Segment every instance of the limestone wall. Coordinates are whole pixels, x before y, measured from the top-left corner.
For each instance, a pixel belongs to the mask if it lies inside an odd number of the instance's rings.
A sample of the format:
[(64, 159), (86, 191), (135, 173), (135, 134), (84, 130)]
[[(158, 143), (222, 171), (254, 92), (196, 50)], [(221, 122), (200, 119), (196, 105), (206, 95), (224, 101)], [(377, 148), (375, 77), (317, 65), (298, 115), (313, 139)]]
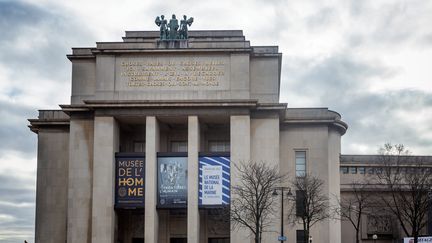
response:
[(38, 133), (38, 152), (37, 175), (36, 204), (36, 217), (35, 242), (54, 243), (66, 241), (67, 208), (68, 206), (67, 197), (68, 187), (68, 165), (69, 155), (68, 151), (69, 141), (69, 134), (67, 129), (41, 129)]
[(160, 44), (153, 32), (128, 32), (123, 42), (98, 42), (96, 48), (74, 48), (72, 54), (67, 56), (72, 62), (72, 89), (71, 104), (81, 104), (86, 100), (204, 100), (257, 99), (265, 103), (273, 103), (278, 102), (279, 96), (281, 57), (277, 47), (251, 47), (240, 31), (221, 31), (216, 35), (211, 31), (193, 33), (183, 48), (170, 48)]

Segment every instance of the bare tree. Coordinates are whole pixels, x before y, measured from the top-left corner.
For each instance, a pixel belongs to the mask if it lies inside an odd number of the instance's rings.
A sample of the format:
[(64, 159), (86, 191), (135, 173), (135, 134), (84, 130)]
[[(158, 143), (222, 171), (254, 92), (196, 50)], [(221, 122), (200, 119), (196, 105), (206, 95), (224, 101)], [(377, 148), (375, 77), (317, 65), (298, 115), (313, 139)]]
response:
[(290, 199), (294, 201), (293, 202), (290, 215), (292, 223), (300, 223), (303, 225), (304, 235), (305, 240), (309, 240), (310, 231), (311, 227), (317, 223), (321, 221), (330, 217), (329, 202), (329, 198), (323, 192), (323, 186), (324, 182), (317, 177), (310, 175), (306, 175), (303, 177), (298, 177), (292, 181), (292, 187), (296, 193), (295, 197)]
[(339, 199), (339, 207), (336, 208), (336, 214), (341, 217), (341, 218), (350, 222), (354, 228), (356, 232), (356, 243), (360, 243), (360, 229), (362, 222), (362, 216), (370, 214), (373, 204), (371, 199), (371, 195), (368, 181), (363, 181), (359, 182), (355, 181), (349, 185), (349, 195), (346, 197)]
[(430, 168), (432, 164), (426, 164), (423, 156), (410, 156), (408, 151), (402, 144), (394, 145), (387, 143), (379, 151), (379, 162), (382, 167), (382, 172), (377, 174), (377, 178), (379, 185), (387, 190), (389, 195), (381, 197), (381, 201), (385, 204), (386, 208), (399, 222), (401, 227), (406, 235), (414, 238), (414, 243), (417, 243), (422, 230), (427, 224), (426, 220), (430, 199), (430, 195), (432, 175)]
[(279, 174), (279, 169), (275, 166), (271, 166), (264, 162), (259, 162), (251, 161), (249, 162), (244, 162), (234, 165), (237, 172), (239, 184), (232, 186), (231, 195), (232, 193), (230, 216), (233, 227), (243, 227), (248, 229), (253, 234), (255, 243), (260, 243), (261, 241), (263, 232), (266, 232), (271, 223), (271, 215), (275, 212), (274, 205), (274, 198), (272, 194), (276, 186), (279, 185), (284, 176)]

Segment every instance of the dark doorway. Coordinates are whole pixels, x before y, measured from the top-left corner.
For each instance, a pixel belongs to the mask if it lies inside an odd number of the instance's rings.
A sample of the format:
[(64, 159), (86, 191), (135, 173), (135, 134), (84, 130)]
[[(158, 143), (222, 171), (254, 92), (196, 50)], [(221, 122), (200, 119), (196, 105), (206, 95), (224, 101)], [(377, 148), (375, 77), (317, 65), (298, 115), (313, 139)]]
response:
[(187, 238), (171, 238), (170, 241), (170, 243), (187, 243)]
[(306, 243), (305, 234), (304, 235), (304, 230), (297, 230), (296, 233), (296, 242), (299, 243)]
[(208, 239), (208, 243), (230, 243), (230, 238), (226, 237), (224, 238), (210, 238)]
[(132, 243), (144, 243), (144, 238), (133, 238), (132, 241)]

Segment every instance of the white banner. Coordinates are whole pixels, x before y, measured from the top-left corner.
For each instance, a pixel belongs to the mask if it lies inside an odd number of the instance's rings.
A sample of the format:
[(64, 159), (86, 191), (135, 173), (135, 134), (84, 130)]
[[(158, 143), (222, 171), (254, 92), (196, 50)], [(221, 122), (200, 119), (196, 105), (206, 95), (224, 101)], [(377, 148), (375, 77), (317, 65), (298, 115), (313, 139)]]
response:
[(222, 204), (222, 166), (204, 165), (202, 168), (202, 189), (203, 187), (202, 196), (202, 205), (217, 205)]
[[(432, 237), (419, 237), (418, 239), (418, 243), (432, 243)], [(414, 243), (414, 238), (410, 237), (408, 238), (404, 238), (404, 243)]]

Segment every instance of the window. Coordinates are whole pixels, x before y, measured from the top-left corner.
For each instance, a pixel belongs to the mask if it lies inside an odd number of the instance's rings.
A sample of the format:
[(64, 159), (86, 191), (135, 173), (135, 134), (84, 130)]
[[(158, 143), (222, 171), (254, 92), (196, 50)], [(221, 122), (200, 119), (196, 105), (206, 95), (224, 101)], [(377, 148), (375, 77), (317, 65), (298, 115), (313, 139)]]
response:
[(297, 192), (296, 190), (296, 216), (300, 217), (304, 216), (305, 212), (305, 200), (306, 200), (304, 191), (302, 191), (298, 190)]
[(140, 141), (136, 141), (133, 143), (134, 147), (133, 152), (145, 152), (145, 142)]
[(405, 173), (410, 174), (415, 174), (416, 172), (416, 168), (412, 167), (408, 167), (410, 168), (407, 168), (407, 172)]
[(359, 167), (358, 170), (360, 174), (365, 174), (366, 172), (366, 168), (364, 167)]
[(296, 176), (299, 177), (304, 177), (306, 174), (306, 151), (295, 151), (296, 172)]
[(357, 167), (350, 167), (349, 170), (351, 174), (357, 174)]
[(297, 230), (296, 233), (296, 243), (306, 243), (305, 240), (304, 230)]
[(187, 141), (171, 141), (171, 152), (187, 152), (187, 150), (188, 144), (187, 146)]
[(229, 152), (230, 150), (230, 142), (228, 141), (209, 141), (208, 143), (209, 147), (209, 151), (212, 152)]
[(372, 167), (370, 168), (368, 168), (368, 174), (374, 174), (374, 168)]
[(344, 174), (348, 174), (348, 167), (344, 166), (343, 166), (341, 167), (340, 168), (340, 172)]
[(383, 170), (384, 169), (380, 167), (375, 169), (376, 174), (382, 174)]

